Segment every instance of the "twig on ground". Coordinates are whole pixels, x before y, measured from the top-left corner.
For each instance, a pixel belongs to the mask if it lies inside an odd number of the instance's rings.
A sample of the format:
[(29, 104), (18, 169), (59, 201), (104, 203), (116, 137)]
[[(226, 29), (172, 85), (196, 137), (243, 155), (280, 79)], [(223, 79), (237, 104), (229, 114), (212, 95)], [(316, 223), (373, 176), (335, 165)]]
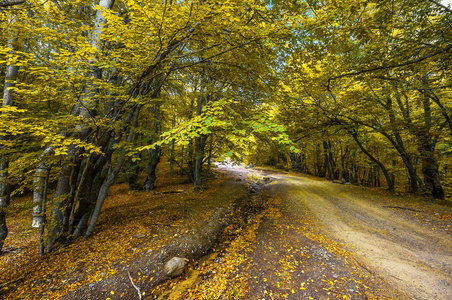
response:
[(136, 290), (138, 294), (140, 300), (142, 299), (141, 292), (139, 287), (135, 285), (129, 271), (126, 272), (128, 272), (128, 276), (131, 282), (131, 283)]
[(5, 283), (1, 283), (0, 286), (2, 288), (16, 283), (21, 282), (25, 279), (23, 278), (18, 278), (20, 279), (16, 279)]
[(419, 210), (406, 207), (394, 206), (385, 206), (383, 207), (398, 209), (407, 210), (417, 212), (422, 212), (422, 210)]
[(401, 281), (402, 279), (399, 278), (395, 276), (391, 275), (390, 276), (396, 279)]
[(185, 192), (182, 190), (175, 190), (173, 191), (169, 191), (157, 192), (153, 192), (154, 195), (167, 194), (183, 193)]
[(161, 223), (148, 223), (145, 225), (154, 226), (168, 226), (177, 227), (178, 225), (171, 224)]
[(352, 257), (355, 262), (362, 268), (366, 270), (366, 271), (372, 275), (374, 275), (374, 273), (372, 272), (358, 261), (358, 260), (355, 259), (357, 258)]

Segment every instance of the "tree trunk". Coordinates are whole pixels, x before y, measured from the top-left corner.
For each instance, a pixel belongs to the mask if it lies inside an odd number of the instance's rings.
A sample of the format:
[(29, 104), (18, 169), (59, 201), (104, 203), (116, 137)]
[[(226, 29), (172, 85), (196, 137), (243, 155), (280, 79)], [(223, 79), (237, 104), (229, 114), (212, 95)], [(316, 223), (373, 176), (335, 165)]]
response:
[[(156, 175), (156, 169), (161, 157), (161, 146), (154, 146), (156, 147), (148, 151), (149, 156), (149, 160), (147, 166), (147, 176), (144, 187), (145, 191), (150, 191), (154, 189), (157, 176)], [(160, 103), (156, 102), (153, 107), (153, 116), (154, 120), (153, 129), (154, 136), (151, 139), (151, 143), (154, 143), (158, 141), (161, 132), (161, 128), (160, 113), (161, 115), (160, 107)], [(157, 99), (160, 95), (160, 88), (156, 93), (154, 98)]]
[[(125, 160), (127, 154), (126, 149), (123, 149), (120, 156), (117, 161), (113, 170), (110, 166), (107, 178), (103, 182), (100, 188), (97, 198), (96, 204), (93, 211), (90, 221), (85, 234), (83, 238), (88, 238), (94, 232), (94, 228), (100, 215), (101, 210), (104, 202), (108, 194), (108, 190), (115, 181), (120, 170)], [(138, 117), (140, 110), (141, 106), (134, 107), (134, 112), (131, 124), (137, 124)], [(127, 143), (131, 143), (134, 135), (134, 128), (135, 126), (131, 126), (130, 132), (127, 138)]]
[(383, 163), (382, 163), (371, 154), (364, 147), (358, 137), (358, 136), (357, 132), (353, 130), (354, 131), (349, 131), (349, 132), (363, 153), (368, 157), (375, 163), (377, 164), (382, 171), (384, 175), (388, 185), (388, 190), (392, 193), (394, 192), (395, 184), (393, 175), (391, 176), (386, 168)]
[(322, 154), (321, 149), (321, 144), (316, 144), (316, 163), (317, 167), (316, 176), (323, 177), (327, 176), (326, 175), (326, 166), (322, 166), (321, 158)]
[(157, 178), (156, 171), (157, 166), (160, 161), (161, 155), (161, 147), (156, 145), (155, 149), (152, 149), (148, 151), (149, 159), (147, 166), (147, 177), (145, 183), (144, 188), (146, 191), (150, 191), (154, 189), (155, 187), (155, 183)]
[[(33, 202), (32, 227), (35, 228), (40, 228), (44, 220), (44, 216), (42, 214), (42, 202), (44, 201), (44, 197), (46, 193), (46, 181), (47, 175), (51, 168), (51, 165), (48, 166), (41, 162), (38, 165), (36, 169), (33, 184), (34, 188), (33, 189)], [(45, 156), (53, 151), (55, 147), (49, 147), (41, 154), (40, 159), (43, 159)]]
[(40, 228), (39, 245), (39, 249), (40, 257), (43, 257), (45, 253), (45, 245), (44, 236), (46, 220), (46, 205), (48, 186), (50, 173), (50, 169), (48, 169), (46, 173), (46, 175), (44, 179), (44, 185), (42, 193), (42, 197), (40, 205), (41, 205), (40, 212)]
[(5, 207), (1, 206), (0, 207), (0, 253), (2, 253), (3, 245), (5, 240), (8, 235), (8, 230), (6, 222), (6, 214)]
[(43, 163), (38, 164), (35, 174), (34, 183), (35, 187), (33, 191), (33, 203), (32, 222), (31, 227), (36, 228), (40, 228), (43, 223), (42, 208), (42, 202), (44, 198), (45, 180), (48, 167)]
[(293, 169), (297, 171), (301, 171), (301, 155), (296, 153), (290, 153), (290, 157)]
[(441, 109), (444, 116), (449, 127), (452, 126), (450, 122), (449, 116), (437, 98), (429, 96), (426, 92), (422, 93), (423, 114), (423, 124), (419, 122), (415, 124), (412, 121), (409, 111), (408, 96), (404, 95), (408, 102), (404, 105), (400, 97), (397, 97), (397, 102), (403, 113), (404, 120), (405, 120), (411, 133), (417, 137), (418, 141), (418, 149), (421, 155), (422, 165), (422, 171), (424, 178), (424, 186), (421, 185), (421, 189), (425, 187), (434, 198), (443, 199), (444, 197), (444, 192), (440, 180), (437, 161), (435, 155), (435, 148), (436, 142), (431, 133), (432, 124), (431, 99), (436, 102)]
[[(0, 158), (0, 226), (0, 252), (1, 252), (4, 242), (8, 234), (8, 231), (6, 223), (6, 212), (5, 208), (9, 206), (10, 202), (10, 194), (11, 190), (10, 186), (8, 182), (8, 159), (5, 155)], [(9, 89), (15, 86), (15, 81), (18, 75), (19, 67), (13, 64), (9, 64), (6, 68), (5, 79), (3, 91), (3, 99), (2, 106), (12, 106), (14, 103), (13, 92)], [(0, 139), (5, 139), (5, 136), (0, 136)]]
[(435, 142), (431, 141), (428, 137), (429, 136), (425, 136), (420, 140), (420, 144), (418, 148), (421, 154), (422, 164), (422, 172), (424, 177), (424, 181), (425, 187), (431, 194), (433, 198), (440, 199), (444, 199), (444, 192), (440, 181), (438, 161), (434, 155)]
[(387, 99), (385, 107), (386, 111), (387, 110), (394, 138), (392, 138), (389, 134), (385, 132), (381, 132), (394, 146), (399, 153), (405, 165), (409, 175), (409, 192), (415, 193), (419, 191), (419, 185), (423, 189), (423, 185), (418, 176), (412, 160), (412, 156), (408, 154), (405, 150), (404, 144), (398, 129), (398, 127), (392, 105), (392, 100), (390, 96), (387, 96), (386, 99)]
[(209, 172), (211, 169), (212, 149), (213, 151), (213, 133), (210, 134), (210, 139), (208, 155), (207, 164), (207, 168), (205, 177), (203, 185), (204, 190), (206, 187), (206, 185), (208, 180)]
[(77, 150), (75, 146), (70, 146), (68, 153), (69, 157), (68, 162), (62, 167), (57, 184), (49, 225), (49, 234), (47, 244), (47, 252), (50, 252), (54, 247), (57, 242), (62, 242), (66, 239), (65, 235), (66, 221), (69, 226), (68, 217), (69, 210), (74, 189), (73, 186), (73, 180), (76, 175), (74, 174), (76, 171), (76, 162), (74, 167), (71, 162), (75, 162), (74, 158), (76, 154)]
[[(133, 157), (129, 157), (126, 165), (127, 167), (123, 174), (125, 180), (128, 184), (129, 186), (129, 190), (136, 191), (141, 189), (140, 184), (139, 186), (138, 181), (140, 169), (137, 158)], [(134, 148), (137, 144), (138, 134), (135, 134), (133, 138)]]
[[(194, 146), (193, 169), (193, 182), (195, 190), (198, 190), (202, 188), (202, 173), (204, 158), (204, 152), (207, 139), (209, 135), (201, 135), (194, 138)], [(205, 84), (204, 80), (201, 80), (201, 87), (200, 91), (201, 95), (197, 99), (196, 115), (199, 116), (202, 114), (202, 108), (208, 104), (211, 95), (205, 94)]]
[(334, 159), (331, 148), (331, 143), (329, 142), (324, 141), (323, 143), (324, 153), (324, 162), (326, 170), (326, 175), (325, 177), (329, 179), (338, 179), (337, 177)]
[[(84, 151), (71, 144), (68, 154), (67, 164), (63, 167), (57, 184), (51, 217), (47, 251), (50, 252), (57, 242), (65, 242), (69, 235), (70, 215), (73, 201), (78, 200), (74, 198), (75, 186), (77, 182), (78, 173), (82, 160), (80, 154)], [(98, 95), (98, 87), (92, 83), (88, 83), (85, 89), (83, 99), (75, 111), (75, 115), (82, 117), (82, 120), (88, 120), (93, 118), (94, 106), (93, 99)], [(102, 10), (97, 10), (93, 22), (94, 26), (92, 31), (89, 34), (90, 45), (101, 52), (102, 47), (100, 38), (102, 34), (102, 29), (106, 21), (102, 14)], [(76, 126), (74, 136), (83, 142), (91, 132), (91, 128), (87, 126), (88, 122), (82, 122)], [(89, 81), (101, 78), (101, 71), (95, 61), (92, 61), (86, 76)], [(112, 8), (115, 0), (99, 0), (99, 6), (108, 10)]]
[(84, 165), (82, 173), (78, 182), (75, 198), (73, 202), (73, 209), (77, 203), (78, 205), (77, 210), (72, 209), (69, 227), (69, 233), (74, 237), (81, 235), (83, 230), (86, 229), (87, 223), (96, 202), (101, 183), (106, 176), (103, 171), (111, 160), (111, 157), (114, 151), (113, 146), (116, 142), (115, 137), (120, 140), (122, 136), (122, 131), (116, 137), (115, 130), (107, 130), (101, 137), (96, 145), (97, 146), (102, 149), (103, 155), (91, 153)]
[[(172, 139), (171, 142), (170, 159), (170, 172), (172, 176), (174, 175), (174, 171), (175, 155), (175, 139)], [(175, 116), (173, 119), (172, 130), (175, 126)]]
[(193, 181), (195, 190), (198, 190), (202, 188), (202, 169), (204, 158), (204, 153), (206, 142), (206, 141), (208, 137), (207, 135), (201, 135), (200, 137), (196, 137), (195, 140), (195, 151), (193, 175)]
[(72, 236), (74, 237), (81, 236), (86, 229), (89, 221), (92, 215), (101, 186), (101, 184), (105, 179), (107, 177), (110, 163), (111, 155), (109, 155), (105, 158), (105, 162), (100, 165), (102, 169), (97, 168), (93, 171), (94, 177), (92, 181), (93, 183), (91, 187), (92, 192), (84, 196), (83, 194), (79, 202), (79, 206), (72, 219), (71, 224)]
[(422, 171), (424, 178), (425, 187), (431, 194), (433, 198), (444, 199), (444, 192), (441, 183), (439, 173), (439, 168), (437, 160), (435, 156), (435, 152), (436, 140), (433, 139), (431, 134), (432, 118), (430, 102), (430, 98), (424, 95), (423, 99), (424, 121), (423, 128), (416, 131), (419, 141), (419, 145), (418, 149), (421, 154), (422, 164)]

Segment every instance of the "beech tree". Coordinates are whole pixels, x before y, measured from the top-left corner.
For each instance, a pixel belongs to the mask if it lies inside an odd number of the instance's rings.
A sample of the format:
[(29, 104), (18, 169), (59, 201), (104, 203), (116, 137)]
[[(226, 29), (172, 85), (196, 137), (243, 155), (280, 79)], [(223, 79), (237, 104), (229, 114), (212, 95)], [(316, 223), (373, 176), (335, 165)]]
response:
[[(225, 85), (211, 73), (212, 66), (227, 64), (232, 68), (245, 69), (250, 67), (246, 60), (259, 52), (252, 49), (262, 47), (268, 37), (280, 35), (285, 25), (282, 18), (272, 20), (265, 3), (250, 1), (234, 1), (226, 3), (216, 3), (192, 1), (137, 1), (85, 0), (72, 3), (49, 1), (2, 1), (2, 7), (18, 5), (16, 10), (2, 10), (2, 25), (5, 30), (16, 20), (15, 30), (4, 38), (18, 36), (23, 45), (26, 35), (30, 42), (30, 56), (6, 46), (0, 52), (4, 58), (6, 79), (4, 102), (11, 95), (17, 96), (19, 111), (8, 109), (8, 114), (3, 117), (4, 136), (22, 134), (33, 141), (34, 150), (27, 152), (27, 163), (10, 173), (6, 163), (3, 183), (12, 182), (22, 174), (27, 174), (18, 185), (33, 188), (35, 205), (33, 226), (44, 228), (49, 232), (42, 241), (48, 251), (76, 236), (88, 237), (92, 234), (110, 186), (114, 183), (125, 161), (133, 158), (137, 150), (147, 152), (146, 162), (148, 177), (144, 188), (152, 190), (155, 180), (155, 172), (164, 140), (160, 138), (164, 110), (172, 82), (185, 77), (187, 73), (199, 74), (197, 81), (202, 90), (197, 96), (196, 119), (191, 121), (189, 137), (194, 144), (194, 183), (197, 188), (202, 186), (202, 165), (205, 161), (204, 148), (213, 128), (221, 121), (207, 123), (208, 115), (214, 111), (206, 99), (220, 99)], [(44, 218), (47, 190), (52, 183), (56, 185), (49, 218)], [(18, 81), (10, 82), (11, 66), (25, 65)], [(16, 117), (20, 125), (11, 130), (11, 120)], [(144, 140), (137, 141), (144, 130), (148, 130)], [(7, 146), (17, 151), (18, 142)], [(24, 15), (32, 9), (33, 19)], [(186, 143), (188, 139), (180, 138), (179, 143)], [(201, 126), (197, 123), (200, 119), (206, 120)], [(177, 83), (185, 90), (186, 83)], [(147, 113), (148, 119), (139, 116)]]
[[(34, 208), (32, 226), (41, 228), (41, 252), (49, 251), (75, 237), (92, 235), (110, 187), (121, 175), (133, 189), (153, 190), (158, 182), (156, 169), (162, 157), (168, 157), (173, 173), (177, 167), (198, 190), (205, 187), (212, 158), (232, 157), (253, 162), (291, 165), (297, 170), (319, 176), (371, 186), (387, 185), (391, 192), (405, 183), (409, 191), (427, 194), (439, 199), (446, 198), (441, 175), (452, 137), (450, 57), (452, 49), (450, 33), (451, 11), (436, 1), (410, 0), (386, 1), (265, 1), (237, 0), (222, 2), (192, 1), (83, 0), (79, 1), (0, 0), (0, 87), (3, 93), (0, 126), (0, 247), (7, 234), (6, 215), (10, 194), (33, 190)], [(141, 171), (146, 173), (145, 183), (136, 182)]]
[[(302, 34), (296, 43), (297, 51), (293, 52), (287, 66), (288, 79), (282, 86), (282, 90), (291, 97), (301, 95), (310, 110), (327, 118), (321, 126), (333, 126), (349, 133), (363, 153), (381, 169), (392, 191), (393, 177), (390, 170), (393, 158), (383, 162), (366, 150), (359, 139), (359, 132), (374, 132), (380, 134), (398, 154), (408, 172), (410, 192), (426, 190), (435, 198), (445, 198), (439, 175), (438, 153), (435, 146), (445, 137), (442, 128), (448, 123), (441, 100), (436, 107), (432, 105), (439, 97), (434, 102), (426, 91), (436, 92), (449, 100), (447, 78), (450, 64), (445, 63), (450, 59), (450, 38), (444, 31), (450, 22), (450, 12), (430, 1), (372, 1), (364, 3), (356, 1), (327, 1), (321, 4), (308, 1), (303, 26), (299, 28)], [(421, 160), (422, 179), (418, 176), (416, 162), (417, 158)], [(443, 121), (431, 122), (439, 119)]]

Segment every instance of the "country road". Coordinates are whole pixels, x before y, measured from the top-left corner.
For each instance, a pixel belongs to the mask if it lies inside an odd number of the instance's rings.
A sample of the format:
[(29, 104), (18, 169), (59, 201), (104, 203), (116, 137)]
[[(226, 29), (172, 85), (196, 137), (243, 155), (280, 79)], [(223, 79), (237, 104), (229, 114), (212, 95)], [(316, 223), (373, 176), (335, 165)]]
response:
[(418, 216), (428, 212), (445, 210), (450, 216), (450, 208), (425, 203), (425, 209), (410, 209), (403, 197), (390, 195), (384, 192), (350, 185), (335, 184), (325, 180), (303, 176), (294, 176), (276, 172), (254, 171), (238, 166), (227, 166), (218, 168), (242, 178), (249, 176), (269, 176), (274, 180), (268, 187), (267, 197), (280, 197), (279, 208), (285, 220), (292, 223), (303, 215), (313, 216), (318, 232), (340, 243), (355, 255), (357, 262), (366, 270), (387, 282), (404, 296), (395, 296), (411, 299), (452, 299), (452, 237), (448, 232), (452, 223), (450, 219), (442, 223), (442, 229), (432, 227), (431, 223), (421, 222), (422, 218), (415, 218), (414, 215)]
[(402, 216), (399, 212), (378, 204), (378, 195), (370, 190), (301, 177), (278, 175), (279, 183), (286, 193), (286, 201), (290, 201), (292, 207), (300, 204), (307, 206), (323, 226), (324, 233), (331, 236), (349, 246), (352, 250), (365, 265), (385, 278), (396, 287), (404, 290), (415, 299), (452, 299), (452, 239), (450, 235), (434, 231), (420, 223)]

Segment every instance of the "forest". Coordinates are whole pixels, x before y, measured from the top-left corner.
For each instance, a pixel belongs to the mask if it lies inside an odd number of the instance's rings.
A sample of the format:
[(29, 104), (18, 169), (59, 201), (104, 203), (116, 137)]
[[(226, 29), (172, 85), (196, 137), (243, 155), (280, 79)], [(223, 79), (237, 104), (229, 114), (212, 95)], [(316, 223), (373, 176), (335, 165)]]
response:
[(3, 93), (0, 120), (0, 252), (8, 235), (7, 219), (10, 205), (18, 195), (33, 194), (33, 215), (29, 217), (33, 228), (38, 231), (41, 256), (76, 238), (92, 236), (110, 189), (116, 182), (126, 182), (131, 190), (152, 191), (159, 180), (157, 169), (162, 160), (168, 162), (171, 174), (183, 175), (196, 192), (207, 189), (215, 161), (227, 159), (248, 164), (277, 166), (319, 177), (370, 187), (383, 187), (394, 193), (414, 193), (448, 206), (452, 201), (452, 9), (438, 0), (290, 0), (229, 0), (220, 2), (207, 0), (72, 0), (0, 0), (0, 89)]

